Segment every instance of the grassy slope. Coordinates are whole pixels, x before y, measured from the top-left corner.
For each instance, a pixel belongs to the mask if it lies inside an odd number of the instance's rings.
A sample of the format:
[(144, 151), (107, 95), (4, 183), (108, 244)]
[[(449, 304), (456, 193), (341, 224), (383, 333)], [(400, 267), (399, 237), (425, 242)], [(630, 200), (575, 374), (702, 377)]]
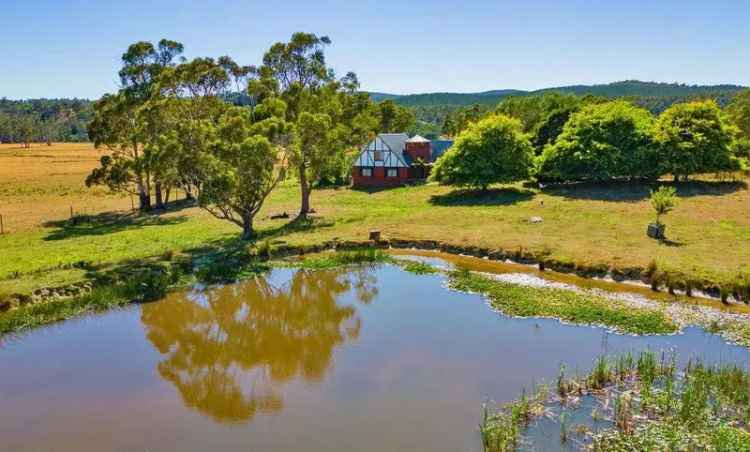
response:
[[(647, 198), (649, 187), (620, 185), (615, 187), (575, 188), (542, 193), (521, 188), (499, 189), (484, 196), (461, 196), (446, 187), (429, 185), (391, 189), (372, 193), (347, 189), (315, 190), (312, 201), (318, 218), (310, 229), (290, 230), (283, 227), (289, 220), (271, 220), (267, 216), (284, 211), (294, 214), (298, 205), (298, 190), (292, 180), (273, 193), (260, 215), (258, 226), (263, 235), (295, 245), (315, 243), (333, 238), (363, 240), (371, 228), (380, 229), (385, 237), (440, 240), (457, 244), (509, 249), (551, 250), (553, 258), (589, 263), (609, 263), (619, 266), (645, 266), (655, 258), (670, 268), (679, 268), (693, 275), (719, 279), (732, 276), (750, 260), (750, 217), (746, 214), (750, 199), (750, 192), (741, 184), (693, 184), (680, 189), (681, 203), (666, 219), (669, 245), (646, 238), (645, 227), (653, 218)], [(11, 233), (0, 238), (0, 292), (27, 292), (34, 287), (67, 283), (83, 277), (83, 270), (68, 267), (79, 261), (104, 264), (156, 255), (168, 250), (181, 250), (234, 239), (239, 232), (233, 225), (215, 219), (196, 208), (182, 208), (157, 217), (103, 216), (101, 220), (73, 227), (61, 223), (42, 225), (37, 221), (33, 224), (11, 229)], [(0, 171), (1, 186), (0, 213), (58, 209), (63, 203), (62, 218), (70, 198), (93, 210), (129, 207), (129, 200), (79, 188), (86, 168), (71, 169), (60, 159), (38, 157), (36, 151), (16, 168), (35, 167), (34, 174), (24, 181)], [(23, 191), (29, 179), (48, 177), (44, 174), (69, 174), (53, 184), (54, 189), (41, 188), (25, 195)], [(70, 196), (59, 193), (67, 183), (76, 194)], [(544, 217), (542, 224), (529, 224), (531, 215)], [(9, 151), (0, 147), (0, 169)], [(57, 148), (45, 149), (45, 154), (54, 153)], [(96, 200), (106, 200), (99, 206)]]

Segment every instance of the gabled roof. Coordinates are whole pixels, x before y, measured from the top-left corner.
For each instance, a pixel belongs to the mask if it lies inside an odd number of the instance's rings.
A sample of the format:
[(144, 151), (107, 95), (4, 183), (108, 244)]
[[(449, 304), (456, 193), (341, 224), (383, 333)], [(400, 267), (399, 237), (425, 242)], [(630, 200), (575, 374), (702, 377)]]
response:
[(409, 138), (406, 133), (382, 133), (377, 136), (382, 139), (391, 150), (399, 155), (404, 149), (404, 144)]

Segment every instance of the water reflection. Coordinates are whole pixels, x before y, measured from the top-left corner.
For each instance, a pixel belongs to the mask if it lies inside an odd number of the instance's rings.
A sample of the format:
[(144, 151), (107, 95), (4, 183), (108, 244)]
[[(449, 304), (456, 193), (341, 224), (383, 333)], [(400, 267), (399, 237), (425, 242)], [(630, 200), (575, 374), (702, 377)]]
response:
[(368, 304), (377, 296), (376, 279), (373, 272), (363, 269), (354, 272), (340, 270), (320, 272), (297, 270), (283, 286), (275, 287), (264, 277), (218, 288), (174, 296), (164, 301), (144, 306), (141, 319), (146, 329), (148, 339), (163, 356), (158, 365), (158, 373), (178, 389), (185, 404), (220, 422), (244, 422), (252, 420), (256, 413), (271, 413), (281, 411), (284, 403), (280, 389), (283, 384), (297, 377), (310, 381), (321, 381), (329, 367), (335, 347), (360, 336), (361, 322), (354, 305), (343, 301), (343, 294), (350, 292), (358, 303)]

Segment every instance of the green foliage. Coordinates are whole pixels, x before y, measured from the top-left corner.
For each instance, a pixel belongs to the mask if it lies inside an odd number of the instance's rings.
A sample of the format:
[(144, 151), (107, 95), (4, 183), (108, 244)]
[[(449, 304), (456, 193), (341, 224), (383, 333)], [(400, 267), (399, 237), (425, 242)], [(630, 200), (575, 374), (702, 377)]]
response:
[(57, 301), (44, 302), (22, 306), (0, 315), (0, 335), (12, 332), (19, 332), (41, 325), (68, 319), (87, 313), (102, 311), (134, 302), (152, 301), (163, 297), (170, 285), (176, 282), (177, 274), (164, 270), (152, 270), (133, 275), (124, 280), (119, 280), (100, 286), (95, 287), (87, 294), (73, 298)]
[(528, 287), (497, 281), (481, 275), (465, 271), (456, 271), (451, 274), (450, 284), (454, 289), (472, 292), (482, 293), (489, 297), (493, 306), (508, 315), (527, 317), (551, 317), (582, 324), (601, 324), (625, 332), (640, 334), (660, 334), (676, 332), (678, 328), (663, 312), (651, 309), (639, 309), (628, 306), (618, 305), (609, 300), (594, 296), (558, 289), (543, 289)]
[(296, 267), (315, 270), (335, 268), (354, 265), (390, 262), (393, 259), (381, 249), (369, 247), (351, 250), (345, 250), (328, 253), (306, 258), (295, 264)]
[(701, 101), (674, 105), (663, 112), (657, 120), (654, 132), (654, 139), (659, 148), (661, 172), (684, 178), (693, 174), (733, 170), (738, 169), (739, 165), (733, 157), (732, 146), (732, 131), (722, 118), (722, 113), (715, 101)]
[(589, 105), (572, 115), (554, 145), (546, 147), (542, 155), (538, 175), (540, 179), (554, 181), (588, 180), (593, 181), (605, 181), (615, 178), (654, 178), (659, 176), (658, 154), (651, 139), (654, 120), (649, 112), (624, 101), (616, 101)]
[(0, 143), (61, 142), (81, 142), (88, 141), (86, 127), (92, 116), (92, 102), (84, 99), (48, 99), (12, 100), (0, 98)]
[(253, 220), (271, 191), (285, 175), (285, 164), (278, 165), (278, 151), (266, 136), (252, 133), (256, 130), (247, 111), (239, 107), (232, 107), (220, 120), (215, 140), (212, 145), (213, 151), (202, 159), (203, 171), (205, 175), (199, 199), (200, 205), (218, 218), (233, 222), (243, 229), (243, 239), (250, 239), (254, 237)]
[(650, 191), (650, 201), (652, 206), (656, 213), (656, 223), (660, 225), (660, 217), (671, 211), (675, 206), (677, 201), (676, 194), (676, 190), (674, 187), (662, 186), (655, 191)]
[(533, 149), (527, 135), (522, 134), (520, 121), (501, 115), (494, 115), (472, 125), (457, 138), (453, 146), (436, 162), (431, 175), (431, 179), (443, 184), (465, 186), (485, 189), (492, 183), (506, 183), (524, 179), (528, 176), (533, 160)]
[(403, 263), (402, 268), (406, 271), (411, 273), (420, 275), (437, 273), (439, 270), (433, 266), (429, 264), (419, 261), (408, 261)]
[(726, 109), (727, 114), (731, 121), (738, 127), (743, 138), (750, 141), (750, 88), (736, 95), (727, 106)]

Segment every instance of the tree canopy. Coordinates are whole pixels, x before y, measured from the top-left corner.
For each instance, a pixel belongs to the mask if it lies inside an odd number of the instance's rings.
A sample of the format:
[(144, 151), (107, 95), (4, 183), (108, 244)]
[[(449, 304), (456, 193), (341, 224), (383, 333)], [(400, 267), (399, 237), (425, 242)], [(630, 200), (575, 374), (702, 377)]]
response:
[(676, 104), (664, 111), (657, 120), (654, 135), (660, 154), (661, 173), (686, 178), (692, 174), (723, 171), (737, 169), (738, 165), (732, 151), (732, 132), (722, 118), (722, 112), (714, 101), (705, 101)]
[(471, 125), (459, 135), (454, 144), (435, 164), (431, 176), (432, 180), (445, 184), (464, 186), (485, 189), (492, 183), (507, 183), (527, 178), (533, 162), (533, 148), (527, 135), (522, 132), (522, 125), (519, 120), (500, 114), (495, 114)]
[(616, 178), (656, 178), (659, 174), (658, 154), (651, 138), (654, 123), (654, 119), (648, 111), (624, 101), (614, 101), (605, 103), (588, 105), (572, 115), (554, 145), (545, 148), (540, 160), (539, 179), (556, 181), (579, 180), (604, 181)]

